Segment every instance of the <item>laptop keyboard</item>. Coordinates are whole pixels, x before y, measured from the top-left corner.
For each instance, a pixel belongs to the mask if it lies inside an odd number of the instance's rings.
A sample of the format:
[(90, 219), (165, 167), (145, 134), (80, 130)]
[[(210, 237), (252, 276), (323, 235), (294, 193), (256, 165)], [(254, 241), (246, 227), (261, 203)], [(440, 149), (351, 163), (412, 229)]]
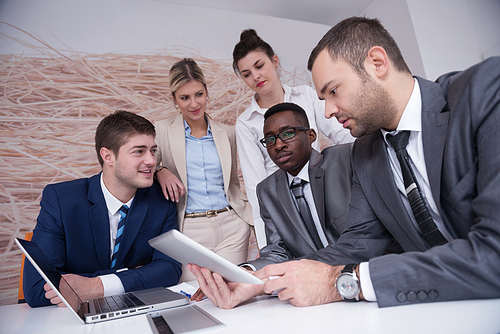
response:
[(105, 297), (94, 299), (94, 304), (98, 313), (102, 313), (111, 312), (146, 305), (142, 301), (137, 298), (134, 294), (130, 293), (125, 294)]

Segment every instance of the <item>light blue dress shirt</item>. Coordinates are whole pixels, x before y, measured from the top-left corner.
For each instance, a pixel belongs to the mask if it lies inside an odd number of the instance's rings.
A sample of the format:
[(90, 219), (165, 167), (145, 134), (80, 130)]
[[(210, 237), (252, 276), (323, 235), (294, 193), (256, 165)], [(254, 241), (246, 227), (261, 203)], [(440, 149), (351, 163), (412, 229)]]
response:
[(187, 171), (187, 198), (186, 213), (204, 212), (208, 210), (219, 210), (229, 206), (224, 189), (224, 182), (221, 164), (209, 124), (207, 130), (207, 135), (197, 138), (191, 135), (191, 129), (184, 119), (185, 131), (186, 165)]

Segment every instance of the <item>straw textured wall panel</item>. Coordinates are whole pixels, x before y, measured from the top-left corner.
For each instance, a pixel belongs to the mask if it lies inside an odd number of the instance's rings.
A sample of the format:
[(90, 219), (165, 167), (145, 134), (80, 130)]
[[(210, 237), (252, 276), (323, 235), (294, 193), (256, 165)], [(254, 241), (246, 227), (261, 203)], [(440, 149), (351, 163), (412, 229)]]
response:
[[(16, 303), (21, 262), (21, 253), (14, 242), (14, 237), (22, 237), (35, 226), (42, 190), (48, 184), (94, 175), (100, 171), (94, 148), (94, 132), (101, 118), (118, 109), (132, 111), (154, 121), (176, 115), (168, 85), (168, 69), (179, 59), (178, 54), (194, 58), (202, 68), (207, 79), (210, 98), (207, 110), (213, 119), (231, 125), (250, 103), (252, 92), (233, 72), (230, 61), (209, 59), (199, 56), (196, 50), (173, 48), (148, 54), (90, 54), (65, 50), (56, 50), (30, 35), (26, 38), (31, 42), (11, 39), (7, 35), (0, 34), (2, 38), (10, 43), (22, 43), (29, 46), (33, 51), (32, 55), (0, 55), (0, 62), (0, 267), (0, 305)], [(292, 73), (281, 72), (282, 81), (290, 85), (310, 84), (309, 76), (304, 70)]]

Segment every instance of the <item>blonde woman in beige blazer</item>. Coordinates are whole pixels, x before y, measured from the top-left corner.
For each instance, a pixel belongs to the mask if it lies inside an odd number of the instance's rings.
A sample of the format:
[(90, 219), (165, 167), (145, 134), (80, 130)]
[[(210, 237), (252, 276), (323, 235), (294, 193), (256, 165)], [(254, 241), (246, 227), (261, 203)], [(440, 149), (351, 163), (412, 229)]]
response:
[[(183, 59), (173, 65), (170, 71), (170, 86), (176, 108), (182, 113), (178, 116), (155, 123), (156, 133), (158, 166), (156, 174), (166, 198), (177, 202), (178, 224), (181, 232), (234, 263), (241, 263), (247, 261), (250, 226), (253, 222), (251, 208), (241, 191), (237, 171), (236, 142), (234, 128), (214, 121), (205, 113), (208, 95), (204, 76), (198, 65), (191, 59)], [(184, 266), (181, 281), (196, 279)], [(199, 145), (210, 145), (210, 149), (204, 148), (194, 154), (193, 151), (186, 153), (186, 147), (198, 149)], [(207, 170), (193, 169), (200, 163), (199, 158), (208, 163)], [(201, 186), (203, 180), (208, 183), (206, 194)], [(217, 171), (222, 172), (222, 179), (217, 175), (208, 175)], [(215, 146), (217, 157), (213, 157), (214, 151)], [(191, 165), (186, 164), (191, 158)]]

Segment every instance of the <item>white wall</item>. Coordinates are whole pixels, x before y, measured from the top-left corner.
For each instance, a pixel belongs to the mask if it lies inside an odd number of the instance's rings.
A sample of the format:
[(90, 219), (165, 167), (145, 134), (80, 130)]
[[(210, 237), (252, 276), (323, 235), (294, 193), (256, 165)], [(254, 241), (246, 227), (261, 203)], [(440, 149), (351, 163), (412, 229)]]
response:
[(494, 0), (376, 0), (366, 9), (366, 15), (370, 17), (378, 17), (397, 41), (405, 58), (413, 73), (434, 80), (441, 74), (451, 71), (462, 70), (491, 56), (500, 56), (500, 0)]
[[(285, 71), (305, 70), (309, 53), (330, 26), (276, 18), (259, 15), (181, 5), (151, 0), (72, 0), (1, 0), (0, 5), (0, 20), (14, 25), (40, 38), (52, 47), (92, 53), (122, 52), (142, 53), (181, 49), (179, 56), (188, 48), (195, 54), (214, 59), (231, 59), (234, 45), (238, 42), (241, 30), (254, 27), (262, 38), (271, 44), (280, 58)], [(379, 18), (396, 40), (412, 72), (432, 80), (444, 72), (464, 69), (487, 57), (500, 54), (500, 0), (375, 0), (360, 15)], [(0, 54), (25, 54), (33, 51), (2, 37), (0, 41)], [(0, 33), (32, 41), (20, 32), (0, 23)]]
[(384, 26), (393, 37), (398, 45), (404, 58), (412, 73), (422, 77), (426, 77), (422, 57), (414, 30), (414, 27), (409, 9), (405, 1), (397, 0), (374, 0), (361, 15), (371, 18), (378, 18)]
[[(178, 48), (192, 48), (193, 52), (212, 59), (231, 59), (234, 45), (238, 42), (241, 31), (247, 28), (254, 28), (260, 36), (270, 44), (281, 59), (282, 67), (288, 71), (292, 71), (297, 67), (305, 71), (309, 53), (329, 27), (322, 25), (250, 14), (188, 6), (148, 0), (93, 0), (81, 1), (39, 0), (1, 0), (0, 5), (0, 21), (10, 23), (39, 37), (53, 47), (100, 54), (110, 52), (139, 53)], [(21, 45), (0, 39), (0, 54), (16, 54), (32, 52)], [(4, 25), (0, 25), (0, 31), (14, 37), (27, 38), (22, 33)]]

